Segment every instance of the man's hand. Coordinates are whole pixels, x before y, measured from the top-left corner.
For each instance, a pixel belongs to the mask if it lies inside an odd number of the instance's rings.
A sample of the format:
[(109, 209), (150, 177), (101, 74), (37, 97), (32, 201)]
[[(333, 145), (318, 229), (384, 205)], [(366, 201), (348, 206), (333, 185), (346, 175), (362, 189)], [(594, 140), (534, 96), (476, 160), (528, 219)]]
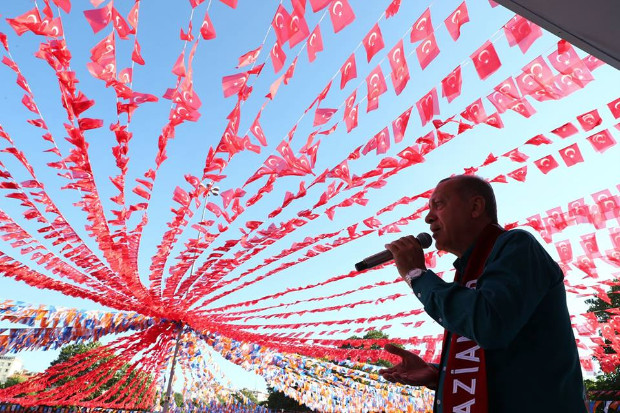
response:
[(391, 252), (400, 275), (403, 277), (411, 270), (417, 268), (424, 270), (426, 270), (424, 255), (421, 245), (412, 235), (403, 237), (389, 244), (385, 244), (385, 248)]
[(383, 369), (379, 371), (383, 378), (391, 382), (415, 386), (425, 386), (436, 391), (439, 377), (439, 372), (435, 367), (427, 363), (417, 355), (406, 350), (398, 347), (392, 344), (386, 344), (385, 350), (400, 357), (403, 361), (391, 368)]

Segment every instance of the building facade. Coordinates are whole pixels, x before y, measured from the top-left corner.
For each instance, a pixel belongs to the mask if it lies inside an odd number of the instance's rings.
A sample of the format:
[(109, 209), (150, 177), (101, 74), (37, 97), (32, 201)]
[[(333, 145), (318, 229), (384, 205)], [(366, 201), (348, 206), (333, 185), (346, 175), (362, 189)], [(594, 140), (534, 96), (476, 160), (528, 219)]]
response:
[(1, 355), (0, 358), (0, 383), (4, 383), (9, 377), (16, 373), (20, 372), (22, 369), (22, 361), (14, 356)]

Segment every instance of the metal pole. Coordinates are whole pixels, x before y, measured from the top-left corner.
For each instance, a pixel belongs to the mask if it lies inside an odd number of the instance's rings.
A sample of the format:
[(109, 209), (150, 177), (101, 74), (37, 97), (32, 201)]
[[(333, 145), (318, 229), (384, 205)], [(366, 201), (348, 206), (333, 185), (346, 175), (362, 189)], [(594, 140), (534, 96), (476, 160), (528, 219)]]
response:
[(183, 327), (179, 324), (179, 333), (177, 337), (177, 340), (173, 356), (166, 395), (164, 400), (163, 411), (162, 413), (168, 413), (170, 404), (170, 400), (172, 391), (172, 383), (173, 379), (176, 360), (180, 346), (181, 342), (181, 338), (183, 331)]

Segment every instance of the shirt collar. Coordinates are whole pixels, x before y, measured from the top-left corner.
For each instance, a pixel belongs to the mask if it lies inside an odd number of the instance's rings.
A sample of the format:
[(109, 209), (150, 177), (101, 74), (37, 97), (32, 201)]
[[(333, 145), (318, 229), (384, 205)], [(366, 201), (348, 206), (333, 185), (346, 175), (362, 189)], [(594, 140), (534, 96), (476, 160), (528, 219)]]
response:
[(472, 253), (475, 243), (471, 244), (459, 259), (458, 257), (453, 263), (453, 265), (456, 270), (462, 274), (465, 270), (467, 263), (468, 260)]

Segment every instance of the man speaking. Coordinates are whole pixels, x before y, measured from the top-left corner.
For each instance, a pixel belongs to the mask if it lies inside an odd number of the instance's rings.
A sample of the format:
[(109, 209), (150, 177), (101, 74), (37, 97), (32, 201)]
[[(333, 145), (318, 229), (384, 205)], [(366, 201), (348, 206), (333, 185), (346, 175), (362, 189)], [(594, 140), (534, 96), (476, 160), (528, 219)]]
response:
[(539, 412), (586, 413), (584, 391), (579, 358), (568, 312), (562, 270), (530, 233), (518, 229), (506, 231), (497, 224), (497, 211), (494, 193), (490, 185), (479, 177), (462, 175), (441, 180), (430, 198), (430, 209), (425, 221), (429, 224), (437, 249), (455, 254), (456, 273), (454, 282), (445, 282), (426, 267), (421, 244), (412, 236), (404, 237), (385, 246), (391, 252), (400, 275), (407, 282), (430, 316), (445, 328), (441, 361), (438, 366), (427, 363), (415, 354), (391, 345), (385, 346), (387, 351), (401, 357), (402, 361), (394, 367), (379, 371), (386, 380), (410, 385), (425, 386), (436, 390), (434, 411), (440, 413), (466, 412), (475, 413), (530, 413)]

